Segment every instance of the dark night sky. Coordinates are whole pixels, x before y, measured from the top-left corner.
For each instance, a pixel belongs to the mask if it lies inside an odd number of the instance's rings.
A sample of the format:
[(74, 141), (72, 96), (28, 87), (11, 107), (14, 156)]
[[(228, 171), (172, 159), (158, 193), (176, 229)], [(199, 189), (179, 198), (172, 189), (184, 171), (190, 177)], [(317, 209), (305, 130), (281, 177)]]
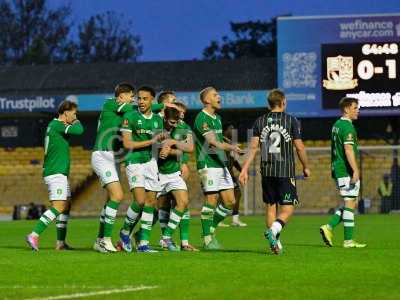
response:
[[(72, 19), (75, 25), (92, 15), (110, 10), (122, 13), (133, 22), (133, 32), (140, 35), (144, 50), (140, 60), (145, 61), (168, 60), (189, 60), (201, 57), (203, 48), (213, 39), (217, 40), (229, 33), (229, 21), (265, 20), (278, 15), (290, 14), (298, 16), (305, 15), (332, 15), (355, 14), (388, 13), (400, 13), (400, 0), (323, 0), (319, 1), (315, 0), (302, 1), (288, 0), (197, 0), (144, 0), (140, 1), (134, 0), (71, 0), (73, 15)], [(60, 0), (49, 0), (50, 7), (56, 7), (67, 2)]]

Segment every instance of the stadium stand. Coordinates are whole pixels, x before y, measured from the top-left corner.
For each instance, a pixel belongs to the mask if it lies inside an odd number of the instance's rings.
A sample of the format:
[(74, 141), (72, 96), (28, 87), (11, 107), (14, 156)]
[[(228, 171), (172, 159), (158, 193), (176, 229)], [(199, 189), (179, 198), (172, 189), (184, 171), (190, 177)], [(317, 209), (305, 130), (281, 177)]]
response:
[[(27, 204), (31, 202), (48, 205), (48, 195), (47, 190), (42, 178), (43, 147), (18, 147), (14, 149), (0, 148), (0, 211), (7, 212), (11, 211), (15, 204)], [(90, 163), (90, 151), (84, 149), (80, 146), (71, 148), (71, 155), (72, 159), (70, 179), (71, 189), (73, 195), (80, 186), (84, 184), (87, 178), (91, 176), (93, 172)]]

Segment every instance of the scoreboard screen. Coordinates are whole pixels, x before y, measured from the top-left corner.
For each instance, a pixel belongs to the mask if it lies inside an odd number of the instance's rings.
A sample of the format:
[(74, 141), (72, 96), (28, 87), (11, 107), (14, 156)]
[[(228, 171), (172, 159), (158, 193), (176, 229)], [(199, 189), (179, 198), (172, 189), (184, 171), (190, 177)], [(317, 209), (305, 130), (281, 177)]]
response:
[(279, 17), (277, 23), (277, 53), (278, 87), (284, 90), (288, 103), (288, 111), (300, 117), (336, 117), (340, 115), (338, 104), (341, 98), (347, 96), (359, 99), (361, 116), (400, 116), (400, 14), (367, 15)]
[(400, 68), (399, 43), (393, 42), (387, 43), (368, 43), (346, 44), (325, 44), (321, 45), (322, 103), (322, 109), (333, 109), (337, 108), (338, 100), (345, 96), (357, 98), (361, 109), (368, 109), (377, 108), (385, 110), (391, 110), (400, 106)]

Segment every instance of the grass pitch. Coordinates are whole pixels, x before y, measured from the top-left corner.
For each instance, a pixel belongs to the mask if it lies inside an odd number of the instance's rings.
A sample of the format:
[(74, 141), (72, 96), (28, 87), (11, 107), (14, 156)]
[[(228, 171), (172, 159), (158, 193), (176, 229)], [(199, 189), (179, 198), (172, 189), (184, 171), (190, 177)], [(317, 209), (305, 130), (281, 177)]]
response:
[[(328, 248), (322, 244), (319, 233), (319, 226), (328, 221), (328, 216), (295, 216), (281, 235), (285, 253), (279, 256), (270, 254), (263, 236), (264, 226), (262, 217), (242, 218), (250, 225), (246, 228), (218, 228), (217, 237), (225, 249), (217, 252), (179, 253), (162, 252), (152, 254), (142, 253), (99, 254), (91, 249), (97, 230), (97, 219), (71, 219), (69, 226), (69, 242), (77, 250), (60, 252), (53, 250), (55, 242), (55, 225), (51, 226), (41, 237), (41, 251), (36, 254), (27, 248), (24, 238), (35, 223), (28, 221), (0, 222), (0, 299), (176, 299), (368, 299), (400, 299), (400, 215), (368, 215), (356, 217), (356, 239), (369, 245), (364, 249), (342, 249), (343, 226), (338, 226), (335, 231), (335, 247)], [(195, 246), (201, 247), (199, 219), (192, 219), (191, 241)], [(159, 232), (157, 224), (152, 236), (152, 242), (156, 246)], [(123, 220), (119, 220), (114, 233), (118, 230)], [(111, 290), (109, 295), (103, 294)]]

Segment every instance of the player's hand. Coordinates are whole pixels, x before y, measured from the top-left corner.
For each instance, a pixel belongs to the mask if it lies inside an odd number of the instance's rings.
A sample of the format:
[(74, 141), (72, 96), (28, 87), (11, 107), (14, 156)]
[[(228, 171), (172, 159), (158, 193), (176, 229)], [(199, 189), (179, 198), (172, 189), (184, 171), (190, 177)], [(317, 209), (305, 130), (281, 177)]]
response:
[(354, 172), (353, 171), (353, 175), (351, 179), (351, 184), (356, 184), (360, 179), (360, 177), (358, 171)]
[(162, 159), (166, 159), (170, 153), (171, 151), (171, 147), (168, 145), (164, 145), (161, 150), (159, 154), (159, 157)]
[(244, 155), (244, 150), (242, 150), (239, 146), (235, 145), (231, 145), (231, 151), (238, 154), (242, 154), (243, 153)]
[(303, 171), (304, 178), (307, 178), (311, 176), (311, 172), (310, 169), (306, 168), (304, 168)]
[(173, 108), (179, 111), (181, 111), (180, 106), (179, 108), (176, 104), (172, 103), (165, 103), (164, 106), (166, 108)]
[(163, 141), (165, 138), (166, 140), (166, 134), (164, 133), (159, 133), (161, 134), (157, 134), (153, 136), (152, 141), (153, 144)]
[(246, 169), (242, 169), (242, 170), (239, 176), (239, 181), (242, 185), (246, 185), (248, 181), (248, 170)]

